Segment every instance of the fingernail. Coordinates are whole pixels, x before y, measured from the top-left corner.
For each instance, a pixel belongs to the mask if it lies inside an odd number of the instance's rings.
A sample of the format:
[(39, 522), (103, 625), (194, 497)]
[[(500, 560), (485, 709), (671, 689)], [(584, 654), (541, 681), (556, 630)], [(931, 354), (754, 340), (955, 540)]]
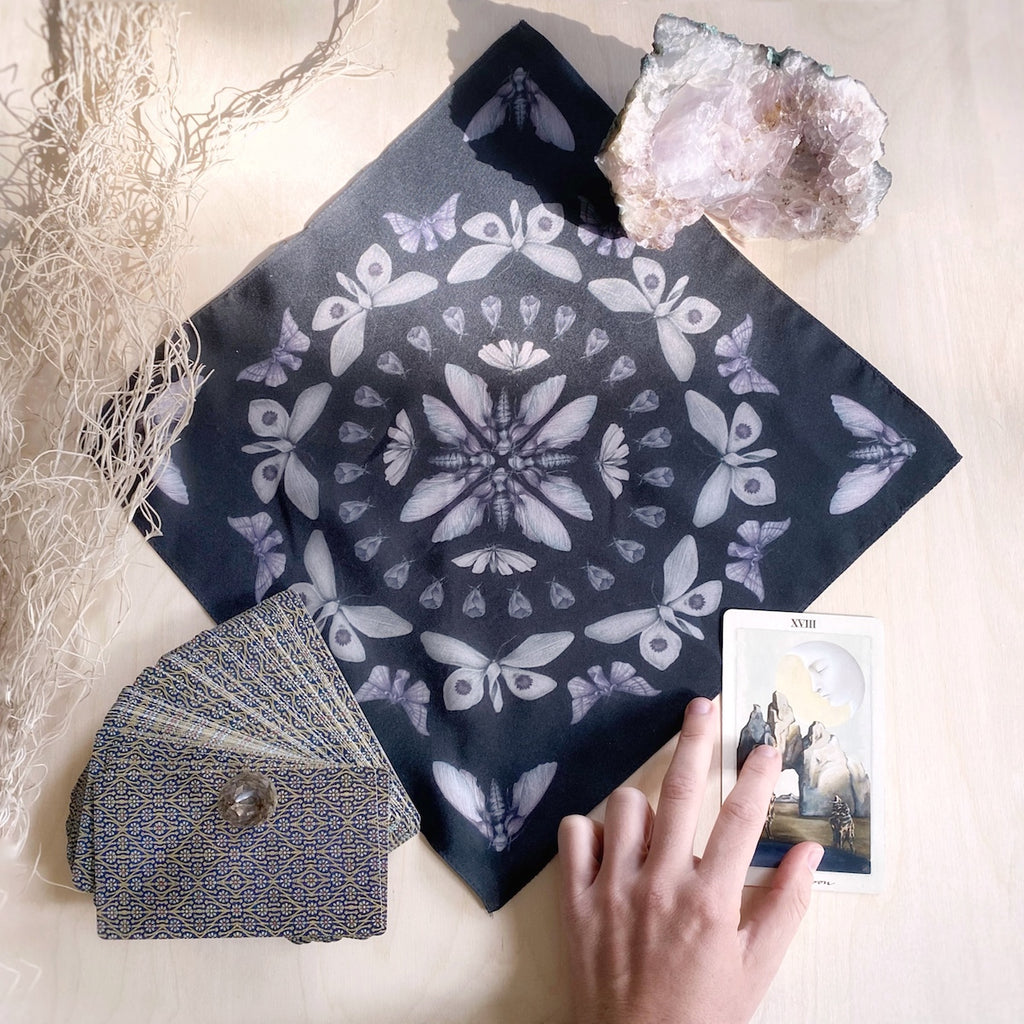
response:
[(808, 868), (812, 873), (817, 869), (824, 855), (824, 849), (821, 845), (816, 845), (807, 852), (807, 862)]
[(690, 714), (705, 715), (710, 713), (712, 709), (712, 705), (711, 701), (703, 697), (695, 697), (688, 705), (687, 710)]
[(751, 751), (750, 756), (757, 757), (763, 759), (769, 759), (776, 760), (779, 756), (779, 752), (775, 746), (768, 744), (760, 744)]

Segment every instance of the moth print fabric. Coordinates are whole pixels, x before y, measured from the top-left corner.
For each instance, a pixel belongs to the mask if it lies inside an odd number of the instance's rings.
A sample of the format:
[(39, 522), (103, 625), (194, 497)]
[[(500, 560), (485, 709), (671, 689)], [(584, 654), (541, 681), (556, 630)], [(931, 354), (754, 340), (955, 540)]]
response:
[[(802, 608), (941, 478), (958, 456), (932, 421), (844, 343), (775, 288), (704, 221), (684, 231), (666, 253), (644, 254), (622, 235), (608, 187), (593, 161), (613, 114), (544, 38), (523, 23), (503, 37), (382, 155), (288, 241), (191, 319), (208, 372), (151, 498), (164, 532), (151, 543), (215, 619), (225, 620), (285, 588), (297, 593), (419, 810), (426, 838), (493, 910), (511, 898), (553, 855), (558, 822), (566, 813), (586, 813), (673, 735), (692, 695), (718, 693), (720, 615), (728, 607)], [(171, 384), (139, 420), (139, 431), (178, 428), (190, 404)]]

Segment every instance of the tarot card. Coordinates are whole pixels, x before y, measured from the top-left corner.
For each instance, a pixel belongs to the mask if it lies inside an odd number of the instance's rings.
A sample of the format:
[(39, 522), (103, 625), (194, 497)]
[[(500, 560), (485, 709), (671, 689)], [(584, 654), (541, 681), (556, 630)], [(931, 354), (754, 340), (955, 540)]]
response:
[(826, 851), (815, 877), (815, 888), (861, 893), (880, 891), (884, 861), (884, 797), (882, 715), (883, 681), (883, 635), (880, 621), (867, 617), (751, 610), (726, 610), (724, 617), (722, 709), (722, 797), (732, 789), (742, 764), (755, 746), (769, 742), (782, 752), (783, 770), (773, 796), (747, 879), (748, 884), (767, 884), (788, 848), (804, 840), (818, 841)]
[(139, 741), (98, 779), (94, 808), (95, 895), (98, 931), (102, 938), (184, 938), (244, 936), (282, 936), (298, 942), (364, 938), (384, 933), (386, 922), (387, 868), (387, 771), (346, 765), (307, 766), (167, 743)]

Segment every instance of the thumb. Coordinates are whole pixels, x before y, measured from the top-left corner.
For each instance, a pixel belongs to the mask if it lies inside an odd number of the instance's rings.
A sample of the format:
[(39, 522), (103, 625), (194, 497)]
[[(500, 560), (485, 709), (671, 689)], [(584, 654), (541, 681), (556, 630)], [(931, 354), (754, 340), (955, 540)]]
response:
[(752, 903), (744, 927), (747, 936), (746, 951), (747, 960), (756, 962), (763, 968), (767, 967), (774, 973), (809, 907), (814, 873), (824, 854), (823, 848), (818, 843), (804, 842), (790, 849), (776, 871), (771, 886)]

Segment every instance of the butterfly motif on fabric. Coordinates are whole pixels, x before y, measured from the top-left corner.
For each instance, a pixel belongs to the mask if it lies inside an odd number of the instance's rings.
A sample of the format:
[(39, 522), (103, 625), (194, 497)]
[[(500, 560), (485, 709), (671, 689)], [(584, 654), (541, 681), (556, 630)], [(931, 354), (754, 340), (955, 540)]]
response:
[(439, 244), (438, 240), (449, 241), (455, 236), (457, 229), (455, 217), (457, 202), (461, 193), (455, 193), (444, 202), (435, 213), (418, 218), (395, 212), (389, 212), (382, 214), (398, 237), (399, 245), (407, 252), (416, 253), (421, 243), (427, 252), (435, 250)]
[(326, 628), (328, 644), (335, 657), (342, 661), (361, 662), (366, 660), (366, 652), (359, 635), (374, 638), (391, 638), (408, 634), (413, 630), (412, 624), (386, 607), (346, 604), (339, 598), (334, 564), (324, 534), (318, 530), (311, 534), (304, 551), (303, 560), (310, 582), (293, 584), (290, 589), (299, 595), (319, 628)]
[(399, 514), (402, 522), (416, 522), (447, 510), (431, 537), (437, 543), (472, 533), (488, 517), (503, 533), (514, 520), (526, 538), (558, 550), (571, 550), (571, 536), (559, 518), (560, 512), (589, 522), (594, 514), (580, 487), (563, 472), (575, 461), (575, 456), (565, 450), (585, 436), (598, 401), (594, 395), (582, 396), (555, 410), (566, 383), (565, 374), (550, 378), (528, 389), (515, 405), (505, 389), (494, 402), (483, 379), (454, 364), (446, 364), (444, 375), (458, 412), (433, 395), (423, 395), (423, 408), (431, 431), (445, 451), (427, 459), (442, 472), (419, 481)]
[(691, 377), (697, 354), (687, 336), (711, 330), (720, 317), (720, 309), (704, 298), (683, 295), (689, 276), (680, 277), (665, 297), (666, 273), (659, 263), (646, 257), (635, 257), (632, 261), (632, 268), (637, 284), (618, 278), (601, 278), (588, 283), (589, 292), (613, 312), (638, 313), (654, 317), (660, 346), (667, 363), (678, 380), (685, 381)]
[(574, 135), (565, 117), (548, 96), (541, 90), (523, 67), (517, 67), (492, 97), (481, 106), (468, 123), (464, 135), (464, 141), (474, 141), (494, 132), (508, 121), (519, 131), (524, 131), (529, 123), (540, 140), (570, 152), (575, 149)]
[(359, 702), (383, 701), (401, 707), (408, 717), (414, 728), (420, 735), (428, 736), (427, 722), (430, 693), (428, 687), (421, 679), (409, 684), (410, 674), (406, 669), (396, 669), (393, 676), (386, 665), (378, 665), (373, 668), (368, 678), (355, 693), (355, 699)]
[(502, 680), (511, 694), (522, 700), (533, 701), (553, 691), (557, 685), (556, 679), (533, 670), (547, 665), (561, 655), (575, 639), (573, 632), (558, 632), (533, 634), (507, 654), (490, 658), (464, 642), (453, 637), (433, 632), (423, 632), (420, 639), (428, 656), (441, 664), (457, 666), (445, 681), (443, 689), (445, 707), (450, 711), (464, 711), (480, 703), (486, 692), (496, 713), (500, 713), (504, 705)]
[(718, 364), (718, 372), (723, 377), (731, 377), (729, 384), (730, 390), (736, 394), (746, 394), (751, 392), (779, 394), (778, 388), (754, 368), (748, 353), (753, 331), (753, 322), (749, 313), (732, 332), (719, 338), (715, 347), (715, 353), (726, 360)]
[(849, 457), (861, 463), (857, 468), (846, 473), (841, 478), (829, 504), (829, 512), (834, 515), (845, 514), (859, 507), (876, 495), (916, 452), (915, 445), (860, 404), (849, 398), (838, 395), (831, 395), (832, 405), (843, 426), (862, 442), (849, 453)]
[(254, 434), (264, 439), (242, 447), (245, 454), (275, 453), (258, 463), (252, 473), (252, 485), (259, 499), (266, 505), (275, 496), (282, 479), (286, 496), (308, 519), (315, 520), (319, 514), (319, 484), (297, 455), (297, 446), (320, 417), (331, 393), (330, 384), (320, 383), (298, 394), (291, 415), (277, 402), (270, 399), (256, 399), (249, 403), (248, 423)]
[(693, 526), (702, 527), (718, 520), (725, 513), (731, 493), (747, 505), (758, 506), (772, 504), (776, 499), (776, 487), (773, 479), (763, 467), (754, 465), (776, 456), (776, 450), (762, 449), (751, 452), (742, 451), (760, 438), (762, 427), (760, 418), (748, 403), (742, 402), (737, 408), (729, 426), (722, 409), (696, 391), (686, 391), (685, 401), (691, 427), (712, 445), (719, 457), (719, 462), (699, 494), (693, 517)]
[(725, 574), (729, 579), (739, 583), (752, 592), (762, 602), (764, 598), (764, 587), (760, 565), (765, 553), (765, 548), (784, 534), (791, 524), (791, 518), (781, 521), (771, 521), (762, 523), (754, 520), (747, 520), (739, 526), (737, 531), (743, 543), (729, 542), (727, 554), (738, 561), (726, 563)]
[(588, 680), (578, 676), (569, 680), (567, 687), (572, 699), (572, 713), (571, 724), (575, 725), (582, 720), (597, 703), (618, 693), (643, 697), (657, 697), (661, 691), (652, 687), (639, 675), (631, 664), (619, 661), (613, 661), (608, 675), (600, 665), (594, 665), (587, 669)]
[(285, 309), (282, 319), (278, 342), (267, 359), (245, 367), (237, 376), (235, 380), (265, 383), (267, 387), (277, 388), (288, 380), (286, 369), (296, 371), (302, 366), (302, 358), (296, 353), (305, 353), (310, 347), (310, 338), (300, 330), (289, 309)]
[(576, 258), (566, 249), (552, 244), (564, 228), (563, 208), (558, 204), (538, 204), (527, 213), (525, 227), (518, 202), (513, 199), (510, 204), (510, 230), (498, 215), (490, 212), (478, 213), (463, 224), (462, 231), (484, 244), (472, 246), (461, 255), (447, 275), (448, 283), (459, 284), (484, 278), (506, 257), (519, 253), (549, 274), (574, 283), (582, 279), (582, 271)]
[(284, 543), (284, 538), (279, 530), (273, 529), (270, 515), (263, 511), (254, 516), (228, 517), (226, 522), (252, 545), (256, 568), (254, 594), (256, 602), (261, 601), (275, 580), (282, 575), (286, 566), (286, 554), (272, 550)]
[(523, 773), (513, 786), (510, 794), (504, 793), (496, 781), (492, 781), (486, 798), (474, 775), (447, 762), (433, 761), (432, 774), (440, 792), (456, 811), (469, 821), (487, 840), (489, 848), (499, 853), (505, 851), (523, 828), (526, 819), (543, 798), (557, 770), (557, 762), (543, 763)]
[(312, 319), (312, 329), (319, 331), (334, 329), (330, 352), (331, 374), (339, 377), (351, 366), (363, 351), (366, 322), (370, 310), (409, 303), (437, 289), (438, 280), (418, 271), (410, 271), (394, 279), (391, 258), (383, 247), (375, 243), (364, 251), (358, 260), (354, 280), (338, 271), (336, 277), (346, 295), (328, 297), (321, 301)]
[(618, 613), (587, 626), (584, 632), (587, 637), (604, 643), (617, 644), (638, 635), (640, 652), (645, 661), (661, 671), (677, 661), (682, 645), (680, 634), (703, 640), (705, 635), (689, 618), (707, 617), (719, 608), (722, 590), (722, 581), (714, 580), (692, 587), (698, 573), (698, 554), (694, 537), (685, 535), (664, 561), (662, 599), (656, 607)]

